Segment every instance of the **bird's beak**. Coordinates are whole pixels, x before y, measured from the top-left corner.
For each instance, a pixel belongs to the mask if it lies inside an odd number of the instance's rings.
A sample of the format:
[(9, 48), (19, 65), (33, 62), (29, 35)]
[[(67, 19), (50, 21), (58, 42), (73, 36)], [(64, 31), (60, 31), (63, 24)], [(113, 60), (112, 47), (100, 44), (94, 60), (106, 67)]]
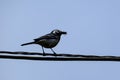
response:
[(61, 34), (67, 34), (67, 32), (62, 31)]

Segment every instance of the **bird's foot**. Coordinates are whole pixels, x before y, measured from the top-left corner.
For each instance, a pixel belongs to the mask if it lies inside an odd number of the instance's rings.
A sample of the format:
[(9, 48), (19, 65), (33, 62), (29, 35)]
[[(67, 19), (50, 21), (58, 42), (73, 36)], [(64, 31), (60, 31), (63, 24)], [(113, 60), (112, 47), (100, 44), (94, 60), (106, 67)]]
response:
[(46, 56), (45, 52), (44, 54), (43, 52), (43, 56)]
[(57, 55), (54, 51), (54, 56), (57, 57)]

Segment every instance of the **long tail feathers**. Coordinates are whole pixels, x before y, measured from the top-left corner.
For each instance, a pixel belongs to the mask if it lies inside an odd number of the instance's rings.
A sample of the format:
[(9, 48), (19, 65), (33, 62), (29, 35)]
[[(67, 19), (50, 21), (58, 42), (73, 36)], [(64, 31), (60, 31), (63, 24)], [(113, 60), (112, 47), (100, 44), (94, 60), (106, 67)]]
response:
[(33, 44), (35, 44), (35, 42), (28, 42), (30, 43), (25, 43), (20, 46), (23, 46)]

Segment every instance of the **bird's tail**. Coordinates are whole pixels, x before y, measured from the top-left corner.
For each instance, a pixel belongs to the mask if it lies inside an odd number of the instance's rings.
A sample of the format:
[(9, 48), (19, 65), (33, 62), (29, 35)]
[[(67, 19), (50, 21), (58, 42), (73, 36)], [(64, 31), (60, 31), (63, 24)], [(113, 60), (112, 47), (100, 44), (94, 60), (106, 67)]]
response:
[(25, 43), (20, 46), (23, 46), (33, 44), (35, 44), (35, 42), (28, 42), (30, 43)]

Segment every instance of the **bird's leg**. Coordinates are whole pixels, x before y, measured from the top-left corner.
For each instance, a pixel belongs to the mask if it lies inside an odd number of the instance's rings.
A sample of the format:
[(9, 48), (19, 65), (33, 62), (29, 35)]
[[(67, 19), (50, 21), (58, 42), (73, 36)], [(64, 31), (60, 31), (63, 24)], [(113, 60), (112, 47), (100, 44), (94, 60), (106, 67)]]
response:
[(56, 55), (56, 52), (51, 48), (50, 47), (51, 51), (55, 54), (53, 55)]
[(42, 45), (43, 56), (45, 56), (45, 52), (43, 47)]

